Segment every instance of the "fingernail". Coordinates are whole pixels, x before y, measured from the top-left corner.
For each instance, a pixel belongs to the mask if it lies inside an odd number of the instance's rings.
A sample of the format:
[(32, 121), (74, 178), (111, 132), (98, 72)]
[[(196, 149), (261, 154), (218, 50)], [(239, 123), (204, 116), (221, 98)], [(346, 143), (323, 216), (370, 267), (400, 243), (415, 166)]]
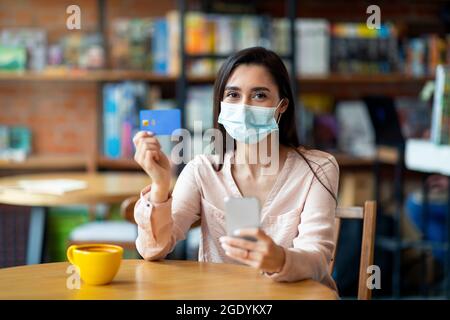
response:
[(241, 231), (239, 230), (235, 230), (233, 233), (234, 236), (239, 236), (241, 233)]
[(154, 135), (154, 133), (150, 131), (147, 131), (147, 134), (152, 135)]

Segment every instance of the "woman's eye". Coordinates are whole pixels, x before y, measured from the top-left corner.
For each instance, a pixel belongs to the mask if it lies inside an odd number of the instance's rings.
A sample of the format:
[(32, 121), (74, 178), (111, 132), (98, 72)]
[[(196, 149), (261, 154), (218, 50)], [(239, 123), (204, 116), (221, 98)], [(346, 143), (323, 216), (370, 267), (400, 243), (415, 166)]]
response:
[(238, 93), (234, 92), (229, 92), (225, 95), (227, 96), (225, 97), (236, 98), (238, 97)]
[(265, 93), (256, 93), (254, 97), (257, 99), (265, 99), (267, 97)]

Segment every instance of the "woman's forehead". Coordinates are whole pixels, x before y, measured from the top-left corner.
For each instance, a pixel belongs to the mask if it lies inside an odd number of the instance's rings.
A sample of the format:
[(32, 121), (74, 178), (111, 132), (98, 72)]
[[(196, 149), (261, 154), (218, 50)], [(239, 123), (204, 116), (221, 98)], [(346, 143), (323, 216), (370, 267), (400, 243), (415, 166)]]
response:
[(273, 90), (276, 86), (270, 74), (264, 66), (247, 64), (238, 66), (232, 73), (229, 78), (226, 84), (227, 87), (237, 87), (242, 89), (242, 90), (255, 88), (256, 87), (265, 87)]

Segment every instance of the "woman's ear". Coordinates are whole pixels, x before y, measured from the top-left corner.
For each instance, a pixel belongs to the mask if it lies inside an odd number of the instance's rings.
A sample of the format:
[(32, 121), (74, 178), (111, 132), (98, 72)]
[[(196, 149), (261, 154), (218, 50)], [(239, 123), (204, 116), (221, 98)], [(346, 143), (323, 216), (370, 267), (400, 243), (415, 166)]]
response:
[(280, 103), (279, 108), (280, 108), (279, 112), (280, 114), (284, 113), (287, 109), (289, 105), (289, 100), (287, 98), (283, 98)]
[(287, 98), (283, 98), (279, 103), (278, 108), (280, 108), (278, 114), (276, 122), (279, 123), (280, 120), (282, 115), (286, 110), (289, 104), (289, 100)]

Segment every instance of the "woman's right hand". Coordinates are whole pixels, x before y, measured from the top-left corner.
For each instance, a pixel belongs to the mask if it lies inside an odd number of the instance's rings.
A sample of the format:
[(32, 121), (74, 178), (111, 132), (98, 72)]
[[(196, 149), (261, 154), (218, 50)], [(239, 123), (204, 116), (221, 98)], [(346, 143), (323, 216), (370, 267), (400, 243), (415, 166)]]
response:
[(152, 179), (152, 187), (150, 193), (150, 201), (154, 203), (159, 203), (167, 200), (170, 188), (171, 178), (171, 168), (170, 161), (161, 149), (160, 143), (153, 133), (141, 131), (134, 136), (133, 141), (136, 150), (134, 158), (135, 160)]

